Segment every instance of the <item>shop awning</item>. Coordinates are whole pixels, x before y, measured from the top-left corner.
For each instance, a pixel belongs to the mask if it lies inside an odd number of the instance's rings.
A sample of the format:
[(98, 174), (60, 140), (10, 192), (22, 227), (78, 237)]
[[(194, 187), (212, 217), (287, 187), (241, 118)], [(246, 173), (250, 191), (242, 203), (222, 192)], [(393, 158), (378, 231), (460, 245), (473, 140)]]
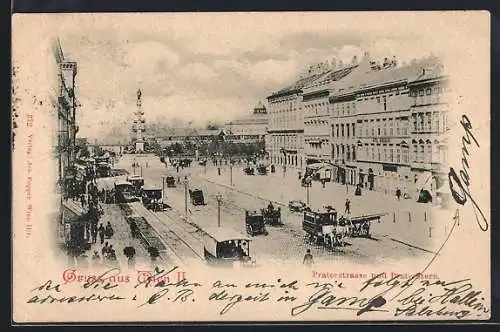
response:
[(432, 173), (427, 171), (422, 173), (418, 176), (417, 181), (415, 184), (417, 190), (426, 190), (431, 191)]
[(78, 204), (71, 200), (63, 200), (62, 206), (64, 219), (64, 223), (70, 223), (82, 221), (82, 220), (86, 215), (86, 211), (79, 205)]

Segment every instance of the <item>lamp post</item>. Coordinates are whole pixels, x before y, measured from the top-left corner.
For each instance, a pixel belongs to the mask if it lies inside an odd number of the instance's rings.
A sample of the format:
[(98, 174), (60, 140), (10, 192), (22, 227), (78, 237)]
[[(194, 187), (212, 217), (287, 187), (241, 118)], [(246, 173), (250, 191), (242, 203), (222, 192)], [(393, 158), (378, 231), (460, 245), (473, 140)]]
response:
[(223, 196), (222, 198), (222, 196), (219, 192), (216, 196), (216, 197), (218, 204), (218, 227), (220, 227), (221, 223), (220, 212), (220, 208)]
[(230, 159), (229, 163), (230, 161), (230, 186), (233, 186), (233, 169), (232, 160)]
[(165, 189), (165, 176), (162, 176), (162, 202), (164, 201), (165, 193), (164, 195)]
[(185, 214), (187, 220), (188, 214), (188, 180), (186, 176), (184, 180), (185, 198)]
[(310, 202), (310, 198), (309, 189), (311, 185), (311, 183), (310, 182), (306, 182), (306, 202), (309, 207)]
[(134, 157), (133, 164), (133, 174), (135, 175), (136, 164), (136, 160)]

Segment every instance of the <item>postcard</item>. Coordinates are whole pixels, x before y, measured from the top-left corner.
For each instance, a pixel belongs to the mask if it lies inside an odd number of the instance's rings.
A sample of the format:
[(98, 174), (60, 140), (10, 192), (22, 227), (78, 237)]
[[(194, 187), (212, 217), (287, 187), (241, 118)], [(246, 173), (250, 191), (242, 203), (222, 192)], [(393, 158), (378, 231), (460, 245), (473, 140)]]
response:
[(246, 322), (299, 322), (445, 320), (486, 320), (490, 318), (490, 15), (485, 11), (407, 12), (295, 12), (14, 14), (12, 41), (12, 170), (13, 321), (17, 323)]

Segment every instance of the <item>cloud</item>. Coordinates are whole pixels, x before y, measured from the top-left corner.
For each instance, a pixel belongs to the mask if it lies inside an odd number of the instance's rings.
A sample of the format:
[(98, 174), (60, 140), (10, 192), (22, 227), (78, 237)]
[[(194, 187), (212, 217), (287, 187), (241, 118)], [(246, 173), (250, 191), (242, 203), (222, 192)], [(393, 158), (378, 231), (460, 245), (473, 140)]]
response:
[(408, 20), (394, 14), (380, 13), (373, 14), (361, 13), (355, 15), (343, 13), (259, 13), (205, 13), (157, 14), (59, 16), (57, 30), (61, 36), (63, 47), (68, 57), (78, 62), (77, 93), (83, 105), (80, 116), (82, 135), (103, 135), (114, 124), (126, 129), (135, 109), (135, 92), (139, 87), (143, 92), (144, 108), (149, 121), (179, 117), (201, 122), (212, 119), (216, 121), (250, 113), (255, 104), (273, 92), (292, 83), (302, 69), (312, 63), (330, 61), (335, 58), (349, 63), (355, 54), (360, 58), (366, 50), (374, 57), (397, 56), (403, 62), (447, 47), (446, 38), (436, 36), (430, 31), (408, 27), (426, 27), (425, 20), (417, 15), (408, 15)]

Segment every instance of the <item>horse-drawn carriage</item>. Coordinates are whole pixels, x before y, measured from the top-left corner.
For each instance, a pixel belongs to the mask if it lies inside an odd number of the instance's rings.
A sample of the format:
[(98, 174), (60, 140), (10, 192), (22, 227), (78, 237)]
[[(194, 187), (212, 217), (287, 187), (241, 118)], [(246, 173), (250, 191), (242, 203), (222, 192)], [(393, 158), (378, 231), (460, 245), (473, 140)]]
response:
[(176, 187), (176, 182), (174, 177), (172, 176), (167, 176), (165, 180), (168, 188), (175, 187)]
[(267, 167), (264, 165), (262, 164), (257, 166), (257, 171), (259, 175), (267, 175)]
[(262, 215), (265, 223), (273, 226), (282, 225), (283, 225), (282, 221), (281, 220), (281, 207), (275, 208), (271, 206), (269, 206), (266, 208), (261, 210)]
[(268, 233), (265, 227), (265, 224), (263, 214), (256, 211), (245, 211), (245, 219), (246, 229), (247, 233), (251, 236), (254, 236), (260, 234), (268, 235)]
[(189, 189), (189, 193), (192, 205), (205, 205), (204, 194), (203, 196), (203, 191), (199, 189), (192, 189), (194, 190)]
[(375, 221), (379, 221), (383, 214), (374, 214), (370, 215), (353, 217), (349, 219), (351, 229), (350, 230), (350, 236), (355, 237), (359, 237), (370, 238), (371, 236), (370, 232), (371, 222)]
[(253, 167), (245, 167), (244, 169), (244, 173), (247, 175), (254, 175), (255, 173), (255, 171)]

